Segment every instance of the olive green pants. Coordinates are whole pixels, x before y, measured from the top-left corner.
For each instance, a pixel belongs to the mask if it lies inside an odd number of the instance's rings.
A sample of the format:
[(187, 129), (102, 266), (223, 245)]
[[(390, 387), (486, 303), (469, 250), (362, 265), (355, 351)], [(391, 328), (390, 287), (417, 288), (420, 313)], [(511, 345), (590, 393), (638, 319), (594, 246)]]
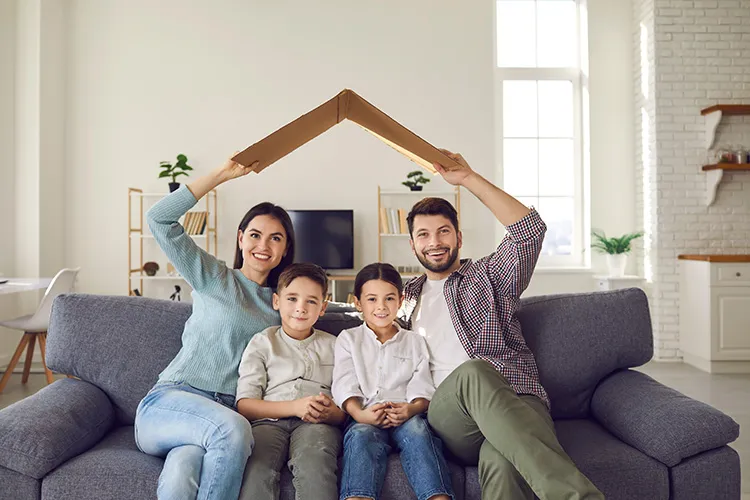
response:
[(594, 485), (580, 472), (558, 442), (551, 417), (545, 404), (535, 396), (517, 394), (504, 377), (485, 361), (472, 360), (462, 364), (441, 383), (434, 395), (428, 411), (428, 421), (439, 435), (448, 449), (458, 458), (467, 464), (478, 464), (483, 500), (498, 499), (534, 499), (534, 493), (541, 499), (591, 500), (605, 498)]

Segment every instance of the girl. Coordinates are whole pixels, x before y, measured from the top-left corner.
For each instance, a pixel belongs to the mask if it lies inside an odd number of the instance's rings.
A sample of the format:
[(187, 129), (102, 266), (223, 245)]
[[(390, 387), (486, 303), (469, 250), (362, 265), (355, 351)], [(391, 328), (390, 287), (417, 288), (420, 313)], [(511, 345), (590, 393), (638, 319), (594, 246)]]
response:
[(344, 434), (344, 449), (340, 499), (378, 499), (384, 480), (391, 437), (401, 453), (401, 464), (418, 500), (454, 498), (449, 471), (441, 450), (441, 442), (431, 431), (424, 416), (435, 389), (429, 369), (429, 356), (425, 340), (414, 332), (401, 329), (394, 321), (401, 303), (402, 285), (401, 275), (389, 264), (375, 263), (365, 267), (356, 275), (354, 289), (355, 303), (363, 315), (364, 323), (358, 327), (343, 331), (336, 342), (332, 390), (335, 402), (352, 417)]
[(145, 453), (166, 458), (159, 480), (157, 493), (159, 499), (225, 499), (238, 497), (245, 466), (254, 443), (250, 423), (233, 408), (241, 354), (253, 334), (280, 323), (279, 313), (272, 308), (272, 295), (280, 273), (294, 260), (294, 235), (291, 221), (285, 210), (270, 203), (262, 203), (249, 210), (239, 224), (234, 268), (230, 269), (196, 245), (177, 221), (204, 196), (221, 183), (249, 174), (257, 164), (246, 167), (229, 160), (223, 166), (172, 193), (154, 205), (147, 213), (147, 221), (156, 241), (179, 273), (194, 290), (192, 314), (185, 324), (181, 350), (160, 375), (157, 383), (138, 405), (135, 421), (135, 437), (138, 447)]

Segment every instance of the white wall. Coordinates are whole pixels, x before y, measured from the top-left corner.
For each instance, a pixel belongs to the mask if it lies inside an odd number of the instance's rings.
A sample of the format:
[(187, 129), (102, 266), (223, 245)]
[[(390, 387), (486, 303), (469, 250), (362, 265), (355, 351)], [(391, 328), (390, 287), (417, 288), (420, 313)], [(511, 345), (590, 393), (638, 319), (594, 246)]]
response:
[[(660, 242), (654, 283), (659, 295), (659, 302), (655, 308), (657, 357), (679, 358), (679, 270), (677, 255), (685, 253), (750, 253), (750, 178), (746, 171), (726, 175), (719, 187), (715, 203), (708, 208), (705, 204), (706, 175), (699, 168), (707, 161), (704, 143), (704, 120), (700, 113), (701, 109), (717, 103), (728, 104), (747, 103), (750, 97), (750, 6), (746, 1), (726, 0), (697, 0), (689, 5), (661, 0), (656, 0), (654, 13), (656, 36), (656, 111), (658, 231)], [(750, 119), (746, 117), (724, 118), (719, 128), (716, 145), (740, 145), (750, 148)]]
[[(0, 241), (0, 272), (11, 277), (15, 272), (15, 188), (15, 153), (15, 134), (14, 130), (15, 110), (15, 77), (16, 19), (15, 0), (0, 0), (0, 69), (0, 131), (0, 226), (2, 230)], [(18, 337), (0, 327), (0, 367), (7, 362), (4, 353), (13, 351)], [(0, 296), (0, 317), (5, 318), (12, 317), (18, 308), (15, 295)]]
[[(354, 3), (348, 1), (272, 3), (173, 1), (155, 3), (145, 0), (113, 3), (84, 0), (71, 2), (67, 102), (67, 160), (68, 260), (83, 266), (79, 288), (96, 293), (125, 293), (126, 255), (126, 187), (132, 186), (151, 191), (166, 191), (166, 182), (157, 179), (158, 163), (184, 151), (200, 175), (221, 163), (229, 154), (258, 140), (347, 87), (351, 88), (435, 145), (461, 151), (476, 169), (490, 177), (493, 171), (492, 94), (492, 2), (476, 2), (469, 6), (450, 1)], [(245, 211), (266, 198), (287, 208), (354, 208), (357, 228), (356, 266), (376, 260), (376, 186), (397, 187), (413, 164), (351, 123), (344, 123), (259, 174), (220, 187), (220, 257), (231, 262), (236, 226)], [(483, 230), (491, 215), (466, 196), (462, 201), (467, 256), (479, 257), (493, 248), (491, 233)], [(436, 178), (428, 187), (439, 190), (443, 181)]]
[[(371, 5), (343, 1), (309, 4), (283, 2), (265, 5), (228, 2), (219, 5), (193, 1), (106, 3), (89, 0), (70, 3), (67, 104), (67, 261), (83, 266), (80, 289), (97, 293), (125, 293), (126, 253), (126, 186), (163, 191), (167, 183), (156, 179), (158, 162), (186, 152), (200, 174), (221, 163), (227, 155), (259, 139), (348, 86), (434, 144), (462, 152), (474, 168), (491, 178), (494, 170), (493, 101), (493, 6), (491, 1), (463, 4), (447, 1), (388, 2)], [(397, 187), (412, 164), (350, 123), (338, 126), (256, 177), (243, 179), (220, 187), (220, 257), (231, 262), (236, 225), (243, 213), (256, 202), (267, 198), (288, 208), (354, 208), (357, 228), (356, 266), (376, 260), (376, 186)], [(612, 0), (591, 1), (592, 225), (613, 232), (626, 232), (634, 228), (631, 19), (631, 6)], [(490, 213), (470, 196), (462, 197), (462, 220), (466, 243), (463, 256), (479, 257), (494, 248)], [(538, 274), (527, 293), (593, 290), (591, 271), (572, 275)], [(442, 181), (436, 178), (429, 188), (440, 189)], [(342, 179), (355, 188), (342, 190)]]

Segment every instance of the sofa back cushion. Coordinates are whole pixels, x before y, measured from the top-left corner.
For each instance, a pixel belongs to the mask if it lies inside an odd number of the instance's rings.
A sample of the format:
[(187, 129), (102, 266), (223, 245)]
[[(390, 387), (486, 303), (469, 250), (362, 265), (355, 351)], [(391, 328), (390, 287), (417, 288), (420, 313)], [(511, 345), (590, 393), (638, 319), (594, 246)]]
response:
[(653, 354), (653, 338), (647, 297), (642, 290), (633, 288), (615, 291), (531, 297), (523, 299), (519, 317), (526, 342), (535, 356), (540, 373), (540, 380), (550, 396), (553, 418), (582, 418), (588, 415), (592, 393), (600, 381), (616, 370), (639, 366), (649, 361)]
[(158, 375), (173, 359), (181, 347), (181, 337), (185, 323), (192, 310), (190, 304), (142, 297), (106, 296), (79, 294), (60, 295), (53, 304), (46, 353), (48, 366), (55, 371), (75, 376), (96, 385), (106, 393), (115, 406), (120, 423), (132, 425), (138, 403), (158, 379)]

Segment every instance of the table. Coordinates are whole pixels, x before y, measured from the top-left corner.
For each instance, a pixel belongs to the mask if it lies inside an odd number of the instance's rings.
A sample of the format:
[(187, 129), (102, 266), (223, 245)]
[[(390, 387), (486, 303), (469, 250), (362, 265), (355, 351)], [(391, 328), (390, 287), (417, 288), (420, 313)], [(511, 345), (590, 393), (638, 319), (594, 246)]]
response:
[(32, 278), (4, 277), (0, 277), (0, 281), (8, 280), (8, 282), (4, 284), (0, 284), (0, 295), (30, 291), (42, 289), (46, 289), (52, 281), (52, 278)]

